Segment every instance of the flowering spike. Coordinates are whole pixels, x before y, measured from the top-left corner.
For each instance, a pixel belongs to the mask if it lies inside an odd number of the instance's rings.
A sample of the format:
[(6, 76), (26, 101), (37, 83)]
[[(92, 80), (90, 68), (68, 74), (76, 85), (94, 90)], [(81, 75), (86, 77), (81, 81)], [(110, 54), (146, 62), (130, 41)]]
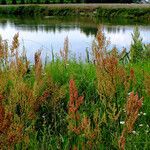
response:
[(125, 137), (127, 134), (132, 132), (133, 130), (134, 125), (138, 117), (138, 114), (141, 107), (142, 107), (143, 97), (140, 99), (139, 98), (137, 92), (134, 96), (134, 92), (131, 92), (128, 98), (126, 105), (126, 117), (124, 129), (123, 128), (122, 134), (119, 140), (119, 148), (122, 150), (126, 149), (125, 148)]
[(82, 96), (78, 97), (78, 91), (75, 85), (75, 83), (73, 79), (71, 79), (69, 84), (70, 96), (70, 100), (68, 105), (69, 109), (68, 107), (68, 112), (69, 118), (75, 122), (75, 124), (72, 124), (72, 122), (69, 122), (69, 127), (68, 125), (69, 130), (70, 130), (76, 133), (77, 134), (81, 133), (80, 132), (80, 128), (77, 126), (77, 122), (80, 120), (80, 116), (78, 112), (80, 106), (83, 102), (83, 98), (85, 97)]

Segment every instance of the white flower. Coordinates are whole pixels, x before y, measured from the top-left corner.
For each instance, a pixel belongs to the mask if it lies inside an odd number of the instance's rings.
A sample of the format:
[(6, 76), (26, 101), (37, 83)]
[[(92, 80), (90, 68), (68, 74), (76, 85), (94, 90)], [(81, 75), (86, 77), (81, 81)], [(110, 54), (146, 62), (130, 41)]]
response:
[(133, 134), (137, 134), (136, 131), (132, 131)]
[(128, 96), (130, 96), (131, 92), (130, 93), (129, 91)]
[(120, 121), (120, 125), (121, 123), (122, 125), (125, 124), (125, 121)]
[(45, 115), (41, 115), (43, 116), (41, 117), (45, 119), (46, 116)]
[(124, 112), (127, 112), (125, 111), (127, 110), (123, 109)]
[(143, 112), (140, 112), (141, 115), (143, 115)]
[(147, 130), (144, 132), (148, 133), (150, 131)]
[(146, 114), (147, 113), (143, 113), (144, 117)]
[(142, 127), (143, 125), (144, 124), (139, 124), (139, 127)]

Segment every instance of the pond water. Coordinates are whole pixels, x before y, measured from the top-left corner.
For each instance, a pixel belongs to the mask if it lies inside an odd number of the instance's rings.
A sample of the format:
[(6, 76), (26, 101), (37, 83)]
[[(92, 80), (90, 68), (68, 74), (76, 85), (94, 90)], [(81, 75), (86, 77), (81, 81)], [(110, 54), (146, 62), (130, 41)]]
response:
[(87, 47), (90, 52), (91, 50), (91, 46), (96, 34), (98, 25), (102, 25), (104, 28), (105, 37), (111, 41), (110, 48), (116, 46), (120, 52), (124, 46), (129, 50), (132, 39), (131, 34), (136, 24), (139, 28), (140, 34), (145, 44), (150, 43), (150, 23), (141, 20), (141, 22), (136, 22), (132, 20), (112, 19), (101, 18), (93, 19), (88, 18), (84, 17), (83, 18), (75, 17), (46, 17), (42, 18), (10, 17), (2, 16), (0, 19), (0, 34), (3, 39), (7, 39), (10, 44), (15, 33), (19, 32), (20, 48), (21, 50), (24, 45), (27, 52), (27, 56), (32, 63), (34, 59), (34, 53), (38, 50), (42, 50), (42, 58), (44, 59), (47, 54), (51, 59), (52, 50), (59, 55), (59, 52), (63, 47), (64, 40), (67, 35), (69, 39), (69, 49), (71, 53), (76, 55), (77, 58), (85, 59), (85, 51)]

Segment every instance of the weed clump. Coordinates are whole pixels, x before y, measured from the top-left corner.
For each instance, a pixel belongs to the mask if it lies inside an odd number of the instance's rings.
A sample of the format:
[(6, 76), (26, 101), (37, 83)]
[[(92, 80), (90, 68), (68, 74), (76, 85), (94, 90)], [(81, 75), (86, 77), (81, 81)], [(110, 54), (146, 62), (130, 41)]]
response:
[[(1, 149), (77, 149), (96, 149), (100, 147), (104, 149), (132, 149), (136, 146), (148, 147), (149, 143), (142, 137), (149, 138), (149, 127), (148, 122), (150, 121), (148, 117), (149, 112), (150, 84), (149, 73), (150, 75), (149, 62), (146, 56), (148, 49), (147, 45), (143, 46), (139, 37), (137, 29), (134, 38), (134, 43), (131, 47), (130, 57), (125, 51), (120, 55), (115, 47), (110, 51), (108, 51), (108, 46), (110, 42), (106, 40), (102, 28), (99, 28), (96, 38), (93, 43), (93, 64), (87, 53), (87, 62), (76, 61), (69, 58), (69, 39), (65, 38), (64, 49), (60, 51), (61, 57), (56, 59), (53, 51), (53, 60), (44, 67), (41, 58), (41, 51), (35, 52), (35, 62), (31, 67), (27, 58), (25, 50), (19, 52), (19, 32), (14, 37), (10, 49), (7, 42), (0, 37), (0, 145)], [(125, 63), (123, 63), (127, 58), (131, 58)], [(138, 134), (138, 138), (133, 132)], [(129, 144), (133, 141), (133, 145)]]

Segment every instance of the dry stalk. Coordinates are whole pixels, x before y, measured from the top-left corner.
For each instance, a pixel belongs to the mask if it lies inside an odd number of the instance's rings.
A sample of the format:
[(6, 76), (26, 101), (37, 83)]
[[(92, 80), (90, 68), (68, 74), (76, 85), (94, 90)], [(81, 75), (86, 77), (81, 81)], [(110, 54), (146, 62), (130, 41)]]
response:
[(41, 51), (39, 51), (35, 53), (35, 58), (34, 56), (35, 62), (35, 75), (37, 80), (39, 80), (42, 74), (42, 62), (40, 56), (41, 58)]
[(65, 64), (65, 67), (68, 62), (68, 58), (69, 48), (69, 41), (68, 37), (66, 37), (64, 42), (64, 46), (63, 50), (60, 50), (60, 53), (63, 60)]

